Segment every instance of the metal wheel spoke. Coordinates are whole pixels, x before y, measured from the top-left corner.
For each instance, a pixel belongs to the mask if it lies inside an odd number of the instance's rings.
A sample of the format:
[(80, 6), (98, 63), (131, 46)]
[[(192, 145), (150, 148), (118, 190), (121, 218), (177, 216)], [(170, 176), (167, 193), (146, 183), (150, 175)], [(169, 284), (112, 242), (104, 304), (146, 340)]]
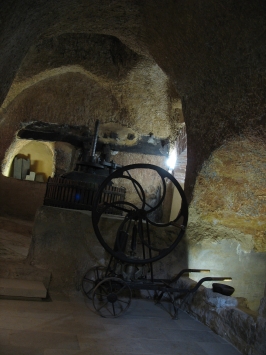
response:
[(108, 304), (108, 301), (105, 303), (100, 307), (95, 310), (99, 311)]
[(116, 315), (114, 303), (112, 303), (113, 312), (114, 316)]
[(105, 273), (106, 268), (102, 266), (95, 266), (87, 271), (83, 278), (82, 283), (82, 289), (86, 297), (87, 297), (90, 299), (92, 299), (92, 294), (93, 290), (98, 283), (100, 282), (103, 277), (103, 276)]
[(115, 316), (114, 315), (111, 310), (110, 310), (108, 306), (107, 305), (106, 309), (110, 314), (111, 316)]
[(116, 292), (117, 295), (123, 290), (127, 287), (126, 286), (125, 284), (123, 287)]
[(87, 292), (86, 290), (85, 292), (87, 295), (95, 288), (94, 287), (90, 288)]
[[(112, 277), (103, 280), (98, 284), (94, 290), (93, 295), (93, 304), (95, 309), (101, 316), (106, 317), (117, 317), (124, 313), (128, 308), (130, 304), (131, 300), (131, 291), (128, 285), (121, 278)], [(125, 298), (120, 296), (120, 298), (117, 297), (117, 292), (119, 293), (122, 291), (126, 291)], [(107, 290), (107, 295), (102, 293)], [(101, 300), (101, 297), (104, 297), (104, 300)], [(119, 287), (119, 290), (116, 289)]]
[(96, 280), (91, 279), (86, 277), (86, 274), (83, 280), (93, 282)]
[(102, 294), (100, 289), (99, 292), (97, 289), (97, 293), (95, 290), (94, 294), (95, 292), (95, 295), (99, 296), (103, 298), (103, 297), (107, 298), (107, 294), (106, 292), (104, 296), (103, 292)]
[[(101, 287), (101, 289), (104, 293), (106, 297), (108, 294), (108, 290), (103, 287)], [(101, 294), (102, 296), (104, 295), (102, 294)]]

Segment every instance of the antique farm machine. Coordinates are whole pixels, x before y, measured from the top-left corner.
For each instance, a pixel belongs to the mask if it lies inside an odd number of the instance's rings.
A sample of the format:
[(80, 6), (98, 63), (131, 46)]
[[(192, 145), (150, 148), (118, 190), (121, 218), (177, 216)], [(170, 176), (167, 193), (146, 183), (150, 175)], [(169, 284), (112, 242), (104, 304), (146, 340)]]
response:
[[(157, 303), (166, 298), (173, 307), (173, 318), (177, 317), (179, 307), (187, 296), (197, 291), (201, 284), (206, 281), (231, 279), (227, 277), (203, 277), (191, 288), (180, 288), (178, 280), (185, 274), (189, 272), (201, 272), (210, 270), (192, 269), (184, 269), (180, 271), (173, 277), (167, 277), (165, 269), (172, 263), (176, 263), (175, 256), (171, 258), (170, 253), (174, 254), (177, 246), (184, 236), (188, 220), (188, 207), (184, 192), (175, 178), (167, 171), (157, 166), (148, 164), (135, 164), (119, 168), (106, 178), (100, 186), (93, 201), (92, 212), (92, 221), (95, 234), (108, 256), (108, 263), (104, 266), (96, 266), (85, 273), (82, 283), (82, 288), (88, 298), (92, 299), (95, 310), (103, 317), (117, 317), (123, 314), (130, 306), (132, 294), (140, 294), (144, 291), (149, 293)], [(121, 201), (113, 201), (111, 196), (106, 199), (107, 186), (111, 185), (126, 187), (125, 199)], [(176, 212), (165, 214), (165, 210), (172, 204), (171, 195), (177, 201)], [(119, 211), (121, 215), (110, 218), (110, 211)]]

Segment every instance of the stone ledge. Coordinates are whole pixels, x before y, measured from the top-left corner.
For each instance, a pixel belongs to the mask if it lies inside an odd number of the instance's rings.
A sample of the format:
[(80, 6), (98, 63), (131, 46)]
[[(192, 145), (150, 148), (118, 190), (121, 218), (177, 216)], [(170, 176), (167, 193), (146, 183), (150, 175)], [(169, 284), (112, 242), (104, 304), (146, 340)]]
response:
[(22, 280), (31, 281), (42, 282), (46, 289), (48, 289), (50, 283), (51, 277), (51, 272), (46, 269), (41, 269), (30, 265), (23, 262), (1, 261), (0, 262), (0, 278), (5, 279), (9, 279)]
[(46, 298), (47, 294), (47, 291), (42, 282), (16, 279), (2, 279), (1, 277), (0, 282), (0, 296), (22, 297), (31, 298)]
[[(235, 346), (244, 355), (266, 355), (266, 318), (254, 312), (246, 312), (238, 308), (238, 300), (236, 298), (215, 293), (210, 289), (201, 286), (195, 294), (190, 295), (184, 303), (182, 308), (194, 317), (206, 325), (215, 332)], [(191, 287), (196, 284), (194, 280), (182, 278), (179, 282), (179, 287), (181, 283), (183, 287)]]

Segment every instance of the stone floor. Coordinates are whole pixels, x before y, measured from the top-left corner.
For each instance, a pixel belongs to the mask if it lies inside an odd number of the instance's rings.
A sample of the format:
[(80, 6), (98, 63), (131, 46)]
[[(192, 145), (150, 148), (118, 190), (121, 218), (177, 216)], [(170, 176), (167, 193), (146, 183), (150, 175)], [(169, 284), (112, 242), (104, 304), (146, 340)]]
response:
[[(142, 355), (146, 354), (201, 355), (241, 355), (233, 346), (202, 324), (193, 319), (184, 312), (180, 312), (178, 320), (173, 320), (167, 311), (159, 305), (154, 305), (153, 301), (142, 299), (133, 299), (130, 308), (120, 318), (101, 318), (94, 310), (92, 301), (83, 296), (82, 292), (74, 292), (69, 295), (64, 294), (52, 293), (47, 300), (29, 300), (0, 298), (0, 355), (84, 355), (135, 354)], [(31, 231), (32, 223), (0, 217), (0, 263), (20, 263), (26, 258), (31, 238)]]
[(49, 301), (39, 301), (0, 299), (0, 355), (84, 355), (135, 354), (142, 355), (146, 354), (201, 355), (241, 355), (233, 346), (185, 313), (180, 312), (178, 320), (173, 320), (165, 309), (149, 300), (141, 299), (133, 299), (131, 306), (120, 318), (103, 318), (94, 312), (92, 302), (83, 296), (80, 291), (69, 296), (58, 294), (52, 294)]

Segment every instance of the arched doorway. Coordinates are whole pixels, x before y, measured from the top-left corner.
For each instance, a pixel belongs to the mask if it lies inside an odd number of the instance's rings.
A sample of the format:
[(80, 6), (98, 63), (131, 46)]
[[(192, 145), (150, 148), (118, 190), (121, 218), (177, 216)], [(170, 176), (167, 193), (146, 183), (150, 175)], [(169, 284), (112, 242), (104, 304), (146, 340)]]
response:
[[(6, 155), (5, 161), (3, 165), (2, 172), (4, 176), (9, 177), (13, 177), (24, 180), (29, 180), (42, 182), (46, 182), (49, 176), (53, 176), (55, 168), (54, 149), (54, 142), (45, 142), (32, 140), (16, 139), (11, 145)], [(16, 167), (16, 163), (21, 159), (28, 162), (27, 167), (27, 173), (21, 174), (19, 175), (18, 171), (20, 168), (20, 166)]]

